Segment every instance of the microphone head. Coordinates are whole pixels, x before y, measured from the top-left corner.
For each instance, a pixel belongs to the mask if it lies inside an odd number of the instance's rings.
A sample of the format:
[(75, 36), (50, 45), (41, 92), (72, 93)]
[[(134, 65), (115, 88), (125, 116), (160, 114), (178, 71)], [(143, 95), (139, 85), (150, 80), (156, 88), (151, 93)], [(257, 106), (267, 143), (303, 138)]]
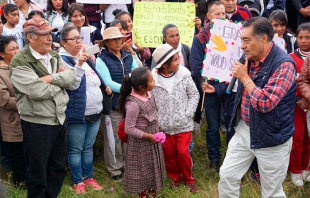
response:
[(240, 58), (238, 62), (242, 63), (240, 64), (245, 64), (246, 61), (244, 57), (243, 56), (241, 57)]

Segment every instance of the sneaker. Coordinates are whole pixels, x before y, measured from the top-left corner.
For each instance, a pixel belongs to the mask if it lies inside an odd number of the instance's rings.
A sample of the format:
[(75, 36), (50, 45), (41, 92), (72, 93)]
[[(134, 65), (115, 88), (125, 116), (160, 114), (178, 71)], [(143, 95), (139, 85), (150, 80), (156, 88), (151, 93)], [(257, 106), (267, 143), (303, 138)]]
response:
[(291, 177), (292, 181), (294, 184), (295, 185), (299, 187), (303, 186), (303, 178), (301, 174), (294, 174), (290, 172)]
[(122, 174), (118, 174), (120, 175), (115, 175), (111, 177), (114, 181), (119, 182), (121, 182), (123, 179)]
[(93, 190), (102, 190), (103, 187), (98, 184), (93, 178), (90, 178), (86, 180), (85, 179), (84, 184), (87, 186), (91, 186)]
[(219, 173), (220, 165), (219, 166), (219, 161), (211, 161), (210, 164), (209, 168), (213, 168), (217, 173)]
[(75, 184), (73, 187), (76, 194), (84, 194), (86, 192), (85, 189), (85, 185), (82, 181), (81, 183)]
[(195, 122), (194, 123), (194, 130), (198, 133), (196, 134), (200, 134), (201, 130), (200, 132), (200, 124)]
[(194, 184), (187, 184), (187, 185), (189, 188), (191, 193), (196, 193), (197, 191), (196, 185)]
[(302, 170), (301, 174), (304, 181), (306, 182), (310, 182), (310, 171), (304, 170)]

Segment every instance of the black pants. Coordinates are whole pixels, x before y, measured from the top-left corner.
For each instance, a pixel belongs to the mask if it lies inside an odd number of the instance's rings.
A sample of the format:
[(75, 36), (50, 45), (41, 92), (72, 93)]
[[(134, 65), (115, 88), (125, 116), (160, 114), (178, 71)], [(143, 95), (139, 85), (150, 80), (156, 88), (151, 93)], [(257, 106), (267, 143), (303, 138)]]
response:
[(26, 184), (28, 192), (28, 198), (56, 198), (59, 193), (63, 183), (65, 175), (65, 168), (67, 156), (67, 124), (65, 121), (64, 125), (46, 125), (33, 123), (21, 120), (21, 124), (23, 133), (24, 153), (27, 170)]
[(23, 142), (10, 142), (11, 147), (10, 152), (11, 156), (11, 160), (13, 175), (13, 181), (15, 185), (19, 186), (20, 184), (25, 182), (26, 178), (26, 167), (23, 150)]

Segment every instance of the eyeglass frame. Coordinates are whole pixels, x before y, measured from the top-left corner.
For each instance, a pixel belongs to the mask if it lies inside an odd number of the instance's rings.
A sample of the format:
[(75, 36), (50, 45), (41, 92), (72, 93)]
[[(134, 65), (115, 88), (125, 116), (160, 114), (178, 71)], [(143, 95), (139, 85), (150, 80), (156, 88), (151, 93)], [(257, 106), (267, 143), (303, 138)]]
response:
[(84, 37), (79, 37), (75, 38), (72, 38), (62, 39), (66, 41), (69, 40), (77, 42), (78, 40), (82, 41)]

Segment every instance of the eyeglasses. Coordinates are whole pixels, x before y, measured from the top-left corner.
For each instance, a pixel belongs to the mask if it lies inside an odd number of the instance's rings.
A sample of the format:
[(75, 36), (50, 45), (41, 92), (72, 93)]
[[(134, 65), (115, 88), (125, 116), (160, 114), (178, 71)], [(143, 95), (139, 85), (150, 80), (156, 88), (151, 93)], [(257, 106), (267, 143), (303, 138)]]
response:
[(68, 38), (63, 40), (68, 40), (75, 41), (76, 42), (84, 40), (83, 39), (83, 37), (78, 37), (74, 38)]

